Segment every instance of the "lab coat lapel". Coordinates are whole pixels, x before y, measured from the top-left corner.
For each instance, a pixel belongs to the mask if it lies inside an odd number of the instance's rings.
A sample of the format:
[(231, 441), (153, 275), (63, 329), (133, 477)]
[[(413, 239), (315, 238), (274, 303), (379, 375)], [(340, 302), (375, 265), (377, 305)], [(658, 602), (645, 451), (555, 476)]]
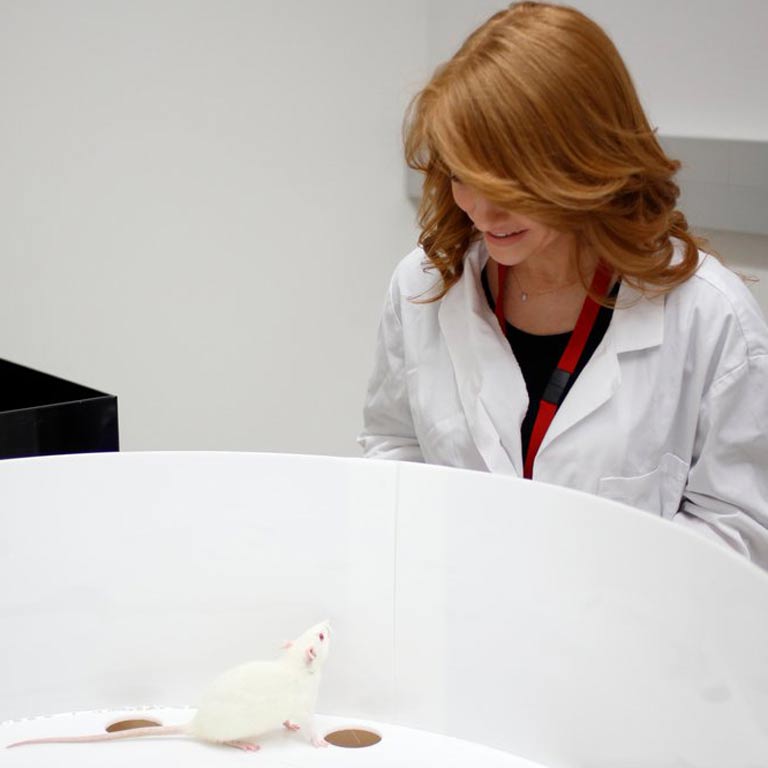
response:
[(472, 438), (488, 469), (493, 472), (522, 475), (520, 427), (528, 405), (527, 390), (520, 370), (483, 293), (480, 274), (487, 257), (477, 243), (467, 253), (462, 277), (441, 300), (438, 320), (454, 370), (460, 400)]
[(575, 382), (559, 409), (542, 442), (538, 455), (545, 451), (547, 445), (609, 400), (621, 384), (621, 354), (661, 345), (663, 338), (664, 310), (664, 297), (649, 298), (622, 282), (611, 322), (601, 343)]

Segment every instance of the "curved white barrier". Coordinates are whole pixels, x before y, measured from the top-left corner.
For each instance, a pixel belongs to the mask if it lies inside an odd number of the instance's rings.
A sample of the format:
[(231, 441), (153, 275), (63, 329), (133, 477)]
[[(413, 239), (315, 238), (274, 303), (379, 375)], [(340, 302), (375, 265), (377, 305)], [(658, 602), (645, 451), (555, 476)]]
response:
[[(765, 765), (768, 757), (768, 575), (737, 556), (663, 520), (585, 494), (509, 478), (428, 466), (304, 456), (210, 453), (124, 453), (0, 461), (0, 616), (0, 719), (138, 705), (188, 706), (216, 673), (243, 660), (272, 657), (280, 643), (320, 619), (331, 617), (336, 630), (321, 692), (320, 712), (433, 731), (481, 743), (551, 766), (691, 766), (713, 768)], [(18, 750), (0, 755), (2, 760), (30, 760)]]

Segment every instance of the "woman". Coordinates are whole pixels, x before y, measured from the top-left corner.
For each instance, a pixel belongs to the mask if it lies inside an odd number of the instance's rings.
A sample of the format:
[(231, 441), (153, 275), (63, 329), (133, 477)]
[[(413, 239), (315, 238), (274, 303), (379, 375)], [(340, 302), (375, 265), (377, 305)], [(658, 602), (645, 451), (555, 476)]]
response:
[(753, 298), (737, 277), (704, 251), (675, 206), (679, 191), (672, 179), (680, 164), (665, 157), (644, 114), (630, 78), (615, 47), (599, 27), (575, 9), (525, 1), (496, 14), (474, 33), (413, 100), (405, 129), (408, 164), (424, 173), (420, 247), (401, 262), (392, 280), (380, 328), (376, 361), (368, 392), (360, 441), (368, 457), (413, 460), (529, 477), (618, 500), (684, 524), (768, 567), (768, 328)]

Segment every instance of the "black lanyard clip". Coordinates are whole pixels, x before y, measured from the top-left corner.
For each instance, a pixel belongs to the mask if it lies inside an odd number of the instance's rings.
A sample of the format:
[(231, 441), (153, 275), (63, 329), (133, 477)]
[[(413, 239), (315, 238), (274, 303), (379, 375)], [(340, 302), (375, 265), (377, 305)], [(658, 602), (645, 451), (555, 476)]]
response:
[(564, 397), (566, 388), (571, 377), (571, 372), (565, 370), (557, 367), (553, 372), (544, 391), (541, 399), (550, 403), (556, 406), (560, 405)]

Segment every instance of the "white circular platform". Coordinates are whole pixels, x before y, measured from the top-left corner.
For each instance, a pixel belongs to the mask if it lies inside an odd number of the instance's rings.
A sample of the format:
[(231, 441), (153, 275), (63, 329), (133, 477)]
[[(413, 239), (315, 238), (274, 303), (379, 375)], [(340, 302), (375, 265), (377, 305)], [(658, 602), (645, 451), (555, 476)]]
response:
[[(301, 735), (284, 731), (269, 735), (260, 740), (261, 749), (257, 754), (239, 753), (235, 749), (198, 742), (182, 736), (152, 737), (84, 744), (57, 744), (29, 745), (0, 752), (0, 764), (9, 768), (28, 768), (40, 766), (77, 766), (81, 768), (134, 768), (138, 765), (153, 766), (183, 765), (187, 768), (213, 768), (217, 766), (250, 765), (267, 768), (421, 768), (431, 765), (450, 768), (546, 768), (541, 765), (498, 750), (454, 738), (404, 727), (353, 718), (317, 716), (318, 731), (324, 735), (342, 728), (361, 728), (375, 732), (383, 738), (379, 743), (366, 748), (312, 747)], [(153, 719), (165, 725), (184, 723), (194, 714), (191, 709), (143, 707), (108, 711), (71, 713), (0, 724), (0, 748), (15, 741), (52, 736), (76, 736), (104, 733), (108, 725), (120, 720), (136, 718)]]

